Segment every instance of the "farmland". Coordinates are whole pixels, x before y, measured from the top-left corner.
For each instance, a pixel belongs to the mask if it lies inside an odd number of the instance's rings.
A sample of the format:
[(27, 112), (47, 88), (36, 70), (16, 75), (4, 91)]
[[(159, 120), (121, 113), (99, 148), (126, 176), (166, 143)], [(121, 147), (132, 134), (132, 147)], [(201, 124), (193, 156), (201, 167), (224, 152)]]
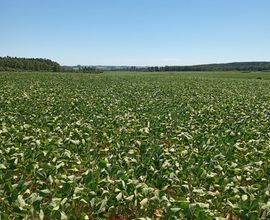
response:
[(102, 74), (42, 73), (7, 73), (0, 73), (0, 214), (3, 219), (179, 219), (210, 219), (226, 217), (233, 219), (270, 219), (270, 73), (265, 72), (259, 73), (226, 72), (152, 73), (107, 72)]

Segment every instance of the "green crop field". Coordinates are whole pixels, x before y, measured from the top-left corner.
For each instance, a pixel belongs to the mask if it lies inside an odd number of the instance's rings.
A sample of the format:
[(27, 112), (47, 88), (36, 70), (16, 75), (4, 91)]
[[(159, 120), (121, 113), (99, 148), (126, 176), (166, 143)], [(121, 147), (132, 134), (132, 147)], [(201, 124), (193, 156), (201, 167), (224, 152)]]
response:
[(255, 73), (231, 72), (148, 73), (106, 72), (101, 74), (51, 73), (7, 73), (0, 73), (0, 219), (154, 219), (254, 219), (270, 219), (270, 72)]

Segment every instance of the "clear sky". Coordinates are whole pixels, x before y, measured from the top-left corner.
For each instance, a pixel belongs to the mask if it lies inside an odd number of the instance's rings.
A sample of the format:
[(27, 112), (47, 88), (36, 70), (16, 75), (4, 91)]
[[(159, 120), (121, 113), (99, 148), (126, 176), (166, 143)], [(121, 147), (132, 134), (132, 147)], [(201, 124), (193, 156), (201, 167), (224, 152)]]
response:
[(0, 56), (37, 57), (53, 59), (63, 65), (93, 65), (97, 64), (106, 65), (180, 65), (240, 61), (270, 61), (270, 0), (0, 0)]

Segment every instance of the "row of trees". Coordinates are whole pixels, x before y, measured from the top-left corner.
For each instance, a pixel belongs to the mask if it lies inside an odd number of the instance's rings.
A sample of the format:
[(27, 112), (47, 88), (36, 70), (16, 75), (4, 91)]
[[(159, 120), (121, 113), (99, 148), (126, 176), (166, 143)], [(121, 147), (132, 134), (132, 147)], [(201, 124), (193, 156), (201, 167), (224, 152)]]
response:
[(61, 71), (64, 72), (72, 72), (87, 73), (99, 73), (103, 72), (103, 71), (96, 69), (98, 68), (87, 66), (81, 66), (79, 65), (75, 67), (63, 66), (61, 67)]
[(61, 65), (56, 62), (52, 61), (48, 59), (32, 58), (22, 58), (12, 57), (6, 56), (8, 57), (0, 57), (0, 71), (13, 71), (11, 70), (18, 71), (46, 71), (59, 72), (61, 69)]
[(169, 66), (161, 67), (160, 66), (159, 71), (232, 71), (236, 70), (241, 71), (257, 71), (270, 70), (270, 62), (234, 62), (236, 63), (216, 64), (197, 65), (189, 66)]
[(77, 68), (61, 66), (58, 63), (48, 59), (32, 58), (22, 58), (12, 57), (6, 56), (8, 57), (0, 57), (0, 71), (40, 71), (61, 72), (70, 72), (91, 73), (98, 73), (102, 72), (93, 67), (78, 66)]
[[(6, 56), (8, 57), (0, 57), (0, 71), (41, 71), (64, 72), (71, 72), (94, 73), (98, 73), (103, 72), (94, 67), (82, 66), (68, 67), (70, 66), (63, 66), (61, 67), (58, 63), (48, 59), (32, 58), (22, 58), (12, 57)], [(111, 67), (111, 70), (136, 71), (148, 71), (152, 72), (165, 71), (230, 71), (234, 70), (245, 71), (259, 71), (270, 70), (270, 62), (235, 62), (237, 63), (217, 64), (196, 65), (190, 66), (166, 66), (160, 67), (156, 66), (152, 67), (137, 67), (133, 66), (129, 67)]]
[(237, 63), (216, 64), (195, 65), (191, 66), (164, 66), (158, 67), (160, 66), (142, 67), (129, 67), (118, 69), (114, 69), (116, 70), (131, 71), (143, 71), (156, 72), (160, 71), (164, 72), (169, 71), (232, 71), (236, 70), (241, 71), (261, 71), (270, 70), (270, 62), (235, 62)]

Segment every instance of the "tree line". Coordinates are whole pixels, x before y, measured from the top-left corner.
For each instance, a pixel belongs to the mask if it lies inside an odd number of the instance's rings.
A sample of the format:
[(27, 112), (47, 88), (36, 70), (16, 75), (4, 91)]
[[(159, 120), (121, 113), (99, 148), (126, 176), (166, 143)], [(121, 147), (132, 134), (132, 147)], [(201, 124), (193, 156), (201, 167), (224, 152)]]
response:
[[(235, 71), (233, 70), (240, 71), (259, 71), (270, 70), (270, 62), (235, 62), (235, 63), (215, 64), (194, 65), (192, 66), (170, 66), (160, 67), (158, 71)], [(156, 67), (152, 67), (151, 69), (150, 67), (150, 71), (156, 71), (157, 69)]]
[(62, 66), (61, 69), (62, 72), (72, 72), (87, 73), (100, 73), (104, 72), (102, 70), (98, 70), (98, 69), (92, 66), (81, 66), (79, 65), (74, 67), (68, 66)]
[[(79, 65), (74, 67), (64, 66), (60, 66), (60, 64), (54, 61), (48, 59), (34, 58), (22, 58), (12, 57), (6, 56), (8, 57), (0, 57), (0, 71), (40, 71), (63, 72), (70, 72), (93, 73), (98, 73), (102, 72), (101, 70), (96, 68), (97, 67), (81, 66)], [(151, 72), (182, 71), (232, 71), (236, 70), (241, 71), (263, 71), (270, 70), (270, 62), (234, 62), (236, 63), (214, 64), (197, 65), (189, 66), (161, 66), (139, 67), (134, 66), (118, 67), (120, 68), (114, 67), (109, 70), (126, 71), (147, 71)]]
[(5, 57), (0, 57), (0, 71), (35, 71), (40, 72), (38, 71), (55, 72), (71, 72), (92, 73), (99, 73), (102, 71), (97, 70), (93, 67), (85, 67), (73, 68), (63, 67), (58, 63), (49, 59), (35, 58), (25, 58), (11, 57), (7, 56)]
[(144, 71), (153, 72), (180, 71), (265, 71), (270, 70), (270, 62), (234, 62), (236, 63), (215, 64), (194, 65), (190, 66), (159, 66), (139, 67), (132, 66), (128, 67), (119, 69), (115, 68), (114, 70), (121, 71)]
[(48, 59), (34, 58), (24, 58), (12, 57), (6, 56), (8, 57), (0, 57), (0, 71), (48, 71), (57, 72), (61, 70), (61, 65), (56, 62), (52, 61)]

